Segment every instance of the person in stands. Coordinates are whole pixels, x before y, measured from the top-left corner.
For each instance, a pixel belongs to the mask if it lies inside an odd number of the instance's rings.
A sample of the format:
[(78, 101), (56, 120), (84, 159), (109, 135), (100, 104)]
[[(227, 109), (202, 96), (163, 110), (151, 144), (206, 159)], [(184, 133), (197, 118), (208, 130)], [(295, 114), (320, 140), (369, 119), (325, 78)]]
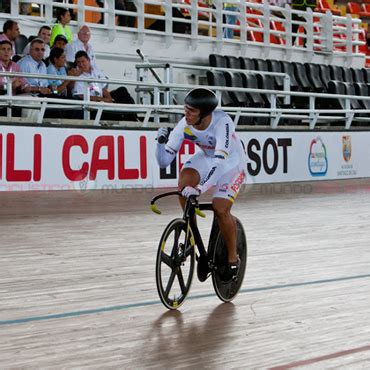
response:
[[(47, 58), (49, 57), (50, 52), (50, 48), (49, 44), (51, 35), (51, 29), (50, 27), (45, 25), (40, 28), (37, 37), (43, 40), (45, 44), (45, 50), (44, 57)], [(29, 54), (30, 47), (31, 43), (29, 42), (26, 46), (23, 51), (24, 56), (25, 55)]]
[(91, 30), (87, 25), (83, 25), (79, 30), (76, 40), (66, 46), (66, 58), (68, 62), (74, 62), (76, 53), (81, 50), (86, 52), (89, 57), (92, 64), (96, 66), (96, 60), (93, 48), (89, 42), (91, 38)]
[[(224, 10), (227, 11), (234, 12), (234, 14), (226, 14), (225, 16), (225, 20), (227, 25), (236, 25), (237, 21), (237, 12), (241, 12), (239, 8), (236, 4), (232, 3), (224, 3)], [(234, 37), (234, 29), (230, 28), (224, 28), (223, 35), (223, 37), (229, 39), (233, 39)]]
[[(20, 67), (16, 63), (12, 61), (12, 46), (11, 42), (7, 40), (2, 40), (4, 41), (0, 41), (0, 72), (13, 72), (20, 73), (21, 71)], [(29, 93), (31, 89), (26, 80), (22, 77), (16, 77), (12, 79), (12, 94), (14, 95), (18, 94)], [(5, 94), (7, 88), (7, 84), (6, 77), (0, 77), (0, 95)]]
[(69, 10), (64, 8), (62, 9), (58, 9), (57, 16), (57, 22), (52, 29), (52, 32), (50, 42), (50, 46), (53, 46), (56, 38), (58, 35), (62, 35), (66, 38), (68, 42), (72, 42), (73, 37), (72, 36), (72, 32), (70, 27), (69, 24), (71, 20), (71, 15)]
[[(306, 11), (309, 7), (313, 11), (314, 11), (317, 5), (317, 0), (292, 0), (291, 5), (292, 9), (295, 10)], [(297, 14), (293, 13), (292, 16), (292, 20), (295, 21), (302, 22), (306, 22), (306, 19)], [(292, 31), (293, 35), (292, 37), (293, 41), (294, 41), (296, 37), (297, 36), (293, 34), (296, 34), (299, 28), (299, 24), (292, 23)], [(305, 32), (305, 28), (303, 31)]]
[[(55, 48), (57, 48), (65, 50), (68, 44), (68, 41), (65, 36), (60, 34), (61, 35), (57, 35), (54, 41), (54, 43), (50, 51), (50, 53)], [(47, 67), (50, 63), (50, 57), (49, 57), (44, 60), (44, 61)]]
[[(50, 62), (47, 68), (47, 72), (49, 75), (62, 76), (76, 76), (77, 74), (74, 68), (67, 72), (65, 65), (66, 59), (65, 51), (61, 48), (54, 47), (51, 51), (49, 59)], [(69, 91), (72, 87), (74, 83), (73, 81), (62, 80), (60, 79), (53, 80), (49, 80), (49, 86), (53, 94), (63, 97), (67, 97)]]
[[(41, 39), (37, 38), (33, 40), (32, 39), (30, 48), (29, 55), (24, 56), (18, 63), (21, 71), (25, 73), (40, 74), (47, 74), (47, 69), (45, 64), (43, 61), (45, 50), (45, 42)], [(52, 94), (48, 86), (49, 84), (48, 80), (40, 78), (34, 77), (26, 77), (26, 81), (30, 86), (30, 92), (43, 96)]]
[(3, 28), (3, 34), (0, 35), (0, 41), (6, 40), (11, 42), (12, 48), (12, 56), (16, 55), (15, 41), (18, 36), (20, 35), (20, 31), (19, 26), (17, 22), (12, 20), (9, 20), (4, 23)]
[[(120, 87), (113, 91), (109, 92), (107, 88), (107, 83), (103, 81), (101, 82), (92, 82), (88, 84), (90, 99), (92, 101), (111, 103), (130, 104), (136, 104), (125, 87)], [(75, 56), (75, 63), (79, 72), (80, 70), (80, 77), (91, 78), (106, 80), (106, 78), (97, 66), (92, 65), (91, 61), (88, 55), (85, 51), (78, 51)], [(133, 113), (118, 114), (114, 113), (104, 112), (102, 118), (108, 120), (122, 120), (137, 121), (137, 115)], [(84, 97), (86, 86), (83, 81), (76, 81), (71, 94), (76, 98), (83, 99)]]

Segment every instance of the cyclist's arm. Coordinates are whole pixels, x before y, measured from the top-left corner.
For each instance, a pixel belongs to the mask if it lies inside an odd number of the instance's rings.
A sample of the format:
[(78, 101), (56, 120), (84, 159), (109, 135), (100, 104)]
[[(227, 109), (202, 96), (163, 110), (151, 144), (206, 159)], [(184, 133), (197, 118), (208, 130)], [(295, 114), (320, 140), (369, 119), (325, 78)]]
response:
[(234, 129), (233, 125), (231, 120), (227, 119), (218, 125), (215, 134), (216, 142), (216, 146), (212, 165), (210, 170), (207, 175), (203, 178), (198, 186), (199, 190), (203, 193), (210, 189), (220, 178), (224, 173), (224, 169), (226, 160), (230, 153), (231, 139)]
[(184, 127), (183, 120), (181, 120), (170, 134), (168, 142), (165, 144), (160, 144), (157, 142), (156, 148), (156, 152), (155, 152), (158, 165), (162, 168), (166, 168), (169, 164), (170, 165), (176, 156), (176, 154), (180, 148), (184, 139), (183, 131)]

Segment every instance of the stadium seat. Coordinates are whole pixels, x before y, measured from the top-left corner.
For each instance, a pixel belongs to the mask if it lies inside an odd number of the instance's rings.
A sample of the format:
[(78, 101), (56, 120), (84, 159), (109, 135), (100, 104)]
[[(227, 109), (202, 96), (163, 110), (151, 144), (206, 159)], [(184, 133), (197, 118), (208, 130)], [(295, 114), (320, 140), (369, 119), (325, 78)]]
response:
[(305, 64), (294, 62), (293, 65), (296, 78), (301, 90), (305, 92), (312, 92), (315, 90), (314, 88), (307, 77), (306, 73), (306, 69), (304, 65)]
[[(225, 72), (224, 74), (227, 86), (234, 87), (244, 87), (244, 78), (241, 73), (237, 72)], [(234, 91), (234, 92), (230, 91), (229, 95), (233, 100), (235, 106), (242, 107), (246, 107), (250, 106), (250, 102), (245, 92)], [(255, 123), (256, 123), (252, 116), (247, 117), (245, 116), (239, 118), (239, 124), (249, 125)]]
[(210, 54), (209, 57), (209, 62), (212, 67), (228, 68), (227, 67), (227, 62), (225, 56), (216, 54)]
[(255, 60), (250, 58), (246, 58), (240, 57), (241, 63), (241, 67), (246, 70), (256, 70)]
[(370, 69), (366, 68), (364, 70), (364, 74), (366, 83), (370, 84)]
[[(352, 95), (352, 96), (356, 95), (355, 86), (352, 84), (348, 82), (344, 82), (345, 89), (346, 93), (346, 95)], [(351, 108), (354, 109), (363, 109), (363, 107), (359, 100), (355, 99), (353, 100), (351, 100)]]
[[(264, 107), (264, 100), (261, 94), (259, 93), (247, 93), (248, 98), (250, 102), (253, 107)], [(246, 73), (243, 83), (245, 88), (249, 88), (258, 89), (259, 87), (258, 85), (257, 76), (253, 74), (254, 75)]]
[[(328, 87), (328, 91), (331, 95), (332, 94), (346, 95), (346, 87), (344, 83), (345, 82), (335, 81), (329, 81)], [(344, 99), (330, 99), (330, 107), (334, 109), (344, 109), (346, 108), (345, 101)]]
[[(347, 12), (353, 16), (357, 16), (361, 18), (368, 18), (370, 17), (370, 13), (367, 13), (359, 3), (353, 2), (348, 2), (347, 7)], [(361, 5), (365, 5), (367, 4), (363, 4)]]
[[(227, 86), (232, 87), (244, 87), (244, 84), (242, 75), (238, 72), (226, 72), (224, 73), (226, 84)], [(245, 92), (237, 91), (230, 91), (229, 93), (235, 104), (242, 107), (247, 106), (249, 101)]]
[(268, 71), (268, 62), (266, 60), (260, 59), (255, 59), (255, 64), (256, 70), (261, 71)]
[(331, 11), (333, 15), (340, 16), (341, 16), (341, 12), (339, 9), (332, 7), (330, 7), (329, 3), (325, 0), (318, 0), (317, 2), (317, 6), (315, 10), (315, 11), (323, 13), (326, 13), (327, 9)]
[[(282, 66), (279, 60), (268, 60), (268, 70), (271, 72), (280, 73), (284, 72), (282, 70)], [(276, 89), (281, 90), (284, 88), (284, 77), (278, 76), (274, 76), (275, 86)]]
[(306, 75), (310, 82), (312, 87), (313, 87), (315, 92), (322, 93), (327, 91), (325, 85), (321, 79), (320, 72), (320, 67), (318, 64), (312, 63), (305, 63)]
[[(210, 16), (211, 13), (207, 12), (198, 11), (198, 19), (201, 20), (209, 20)], [(198, 1), (198, 8), (210, 8), (210, 7), (207, 2), (203, 1)], [(185, 17), (189, 17), (190, 15), (188, 9), (181, 9), (182, 13)], [(191, 0), (184, 0), (184, 1), (187, 5), (191, 5)], [(214, 17), (212, 16), (211, 16), (212, 18)]]
[[(270, 90), (274, 90), (274, 81), (272, 77), (273, 76), (265, 75), (261, 75), (259, 74), (255, 77), (257, 77), (258, 88), (261, 89)], [(264, 106), (269, 107), (271, 106), (271, 98), (270, 94), (261, 94), (262, 97), (264, 101)]]
[[(264, 43), (263, 32), (253, 30), (249, 30), (248, 33), (248, 40), (250, 41)], [(260, 19), (249, 16), (248, 16), (247, 21), (249, 27), (263, 30), (263, 25)], [(263, 15), (263, 13), (253, 8), (247, 7), (246, 11), (248, 15), (259, 15)]]
[[(259, 93), (247, 93), (248, 98), (250, 102), (250, 106), (254, 107), (261, 108), (265, 107), (265, 101), (261, 94)], [(242, 76), (244, 76), (244, 87), (249, 88), (257, 89), (259, 88), (258, 84), (257, 77), (256, 75), (248, 74), (248, 73)], [(266, 125), (270, 122), (269, 121), (267, 117), (256, 117), (254, 121), (258, 124), (262, 125)]]
[(353, 76), (353, 80), (357, 83), (365, 83), (366, 79), (365, 78), (365, 69), (363, 68), (361, 69), (352, 69)]
[(320, 69), (320, 73), (321, 79), (324, 85), (326, 90), (328, 90), (328, 87), (330, 80), (331, 82), (330, 69), (328, 65), (321, 64), (319, 65)]
[(362, 17), (366, 18), (369, 18), (370, 16), (370, 4), (368, 3), (363, 3), (362, 5), (362, 9), (364, 16)]
[(294, 69), (293, 65), (289, 62), (285, 61), (282, 61), (282, 71), (290, 76), (290, 89), (293, 91), (298, 91), (299, 89), (299, 85), (295, 77)]
[(329, 67), (330, 71), (330, 75), (332, 80), (339, 81), (343, 82), (344, 80), (344, 76), (343, 67), (336, 65), (330, 65)]
[[(218, 86), (225, 87), (226, 85), (226, 80), (223, 72), (219, 71), (211, 72), (212, 71), (207, 71), (206, 75), (207, 77), (208, 85), (213, 86)], [(225, 106), (234, 106), (234, 102), (232, 98), (229, 93), (230, 92), (224, 91), (223, 90), (221, 97), (222, 105)]]
[(352, 83), (354, 82), (353, 77), (353, 70), (352, 68), (348, 68), (344, 67), (343, 69), (344, 79), (345, 82)]
[[(356, 83), (354, 84), (356, 95), (361, 96), (369, 96), (369, 87), (367, 84), (363, 83)], [(364, 109), (370, 109), (370, 100), (359, 100), (360, 103)]]
[[(286, 43), (283, 34), (271, 34), (270, 37), (270, 42), (274, 44), (283, 45), (287, 44)], [(282, 23), (283, 22), (275, 21), (271, 21), (270, 24), (270, 29), (276, 31), (280, 32), (285, 33), (285, 29)]]
[(242, 69), (241, 62), (239, 57), (231, 56), (225, 56), (227, 64), (227, 68), (238, 69)]

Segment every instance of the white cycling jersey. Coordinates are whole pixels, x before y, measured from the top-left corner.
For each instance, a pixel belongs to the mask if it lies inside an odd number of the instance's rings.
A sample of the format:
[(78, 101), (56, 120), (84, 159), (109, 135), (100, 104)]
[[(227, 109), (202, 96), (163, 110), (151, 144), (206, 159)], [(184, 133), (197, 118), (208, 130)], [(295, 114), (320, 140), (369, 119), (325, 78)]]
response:
[[(201, 175), (200, 190), (203, 192), (207, 191), (212, 185), (222, 185), (224, 190), (228, 177), (226, 174), (231, 173), (233, 174), (229, 177), (230, 187), (236, 178), (242, 183), (245, 175), (246, 157), (243, 146), (239, 138), (236, 136), (234, 124), (230, 116), (221, 110), (217, 110), (212, 113), (212, 120), (208, 127), (204, 130), (198, 130), (193, 126), (187, 124), (185, 117), (181, 119), (172, 132), (166, 145), (158, 144), (156, 153), (157, 161), (161, 167), (167, 167), (172, 161), (182, 144), (184, 140), (189, 140), (195, 143), (201, 150), (186, 163), (184, 167), (195, 168)], [(238, 177), (243, 172), (243, 178)], [(217, 183), (222, 178), (222, 184)]]

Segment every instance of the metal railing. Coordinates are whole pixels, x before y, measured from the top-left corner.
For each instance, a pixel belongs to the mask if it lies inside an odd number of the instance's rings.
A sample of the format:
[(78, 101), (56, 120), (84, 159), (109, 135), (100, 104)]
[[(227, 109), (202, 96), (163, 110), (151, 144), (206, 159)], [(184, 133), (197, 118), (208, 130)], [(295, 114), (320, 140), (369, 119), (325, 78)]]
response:
[[(118, 32), (130, 32), (136, 34), (138, 45), (142, 44), (146, 35), (158, 34), (165, 37), (165, 41), (167, 48), (177, 39), (189, 39), (193, 50), (197, 49), (202, 42), (207, 41), (214, 43), (219, 52), (224, 45), (232, 44), (240, 46), (241, 54), (245, 54), (248, 45), (254, 44), (263, 47), (266, 51), (267, 56), (270, 49), (300, 50), (313, 54), (317, 53), (338, 55), (348, 58), (364, 55), (359, 50), (359, 46), (364, 44), (359, 38), (361, 20), (355, 19), (348, 15), (346, 17), (334, 16), (329, 10), (325, 13), (316, 13), (311, 10), (301, 11), (291, 9), (288, 5), (284, 8), (269, 5), (267, 0), (262, 4), (235, 0), (227, 1), (227, 3), (234, 3), (238, 10), (230, 10), (224, 9), (224, 1), (215, 0), (213, 7), (200, 6), (197, 0), (174, 2), (170, 0), (136, 0), (136, 11), (122, 10), (115, 9), (113, 0), (105, 0), (104, 8), (84, 5), (84, 0), (76, 0), (71, 4), (66, 0), (62, 3), (48, 0), (11, 0), (11, 18), (27, 21), (33, 21), (50, 24), (55, 22), (54, 13), (57, 8), (67, 8), (72, 10), (75, 20), (71, 24), (80, 25), (87, 23), (94, 28), (108, 30), (110, 40), (114, 40)], [(31, 15), (19, 14), (20, 3), (30, 3), (38, 5), (39, 13)], [(87, 19), (89, 13), (100, 14), (101, 18), (101, 24), (93, 23)], [(125, 24), (117, 23), (115, 19), (121, 15), (133, 21), (130, 27)], [(225, 16), (235, 16), (236, 24), (228, 24), (224, 23)], [(232, 39), (226, 38), (224, 34), (227, 29), (232, 30), (236, 36)], [(161, 23), (161, 29), (154, 30), (150, 28), (149, 24), (154, 22)], [(174, 25), (180, 25), (184, 32), (174, 32)], [(0, 13), (0, 17), (7, 19), (9, 15)], [(178, 11), (178, 16), (173, 16), (174, 9)]]
[[(160, 115), (165, 114), (169, 116), (182, 113), (183, 105), (165, 104), (160, 104), (160, 95), (167, 91), (182, 92), (200, 86), (195, 85), (168, 83), (144, 82), (118, 79), (112, 80), (63, 76), (58, 76), (59, 80), (84, 81), (86, 88), (83, 100), (59, 99), (26, 95), (12, 95), (12, 78), (21, 76), (26, 77), (49, 79), (55, 79), (54, 75), (24, 74), (16, 73), (0, 72), (0, 78), (6, 78), (6, 95), (0, 96), (0, 107), (8, 107), (8, 117), (11, 118), (11, 107), (20, 107), (24, 109), (37, 109), (39, 113), (35, 123), (42, 124), (46, 109), (69, 109), (77, 107), (86, 111), (93, 110), (98, 111), (93, 124), (97, 125), (101, 124), (101, 116), (103, 112), (133, 112), (140, 113), (145, 116), (140, 126), (145, 127), (150, 125), (157, 126), (161, 124)], [(345, 129), (349, 129), (354, 121), (361, 122), (367, 127), (370, 123), (370, 109), (351, 109), (351, 100), (357, 100), (370, 101), (370, 96), (359, 96), (316, 93), (312, 93), (246, 88), (211, 86), (220, 98), (222, 92), (242, 92), (251, 94), (255, 93), (269, 95), (270, 108), (242, 107), (225, 107), (220, 105), (221, 109), (233, 116), (235, 124), (239, 123), (240, 117), (267, 117), (270, 123), (271, 128), (276, 129), (282, 120), (293, 119), (307, 124), (310, 129), (315, 129), (317, 122), (344, 122)], [(122, 104), (95, 102), (89, 100), (88, 86), (90, 82), (96, 82), (132, 86), (139, 88), (152, 89), (154, 100), (153, 104)], [(278, 96), (292, 96), (305, 97), (309, 102), (309, 108), (302, 109), (279, 107), (278, 102)], [(320, 99), (342, 99), (345, 103), (345, 109), (327, 109), (317, 108), (316, 101)], [(358, 117), (359, 114), (367, 114), (369, 117)]]

